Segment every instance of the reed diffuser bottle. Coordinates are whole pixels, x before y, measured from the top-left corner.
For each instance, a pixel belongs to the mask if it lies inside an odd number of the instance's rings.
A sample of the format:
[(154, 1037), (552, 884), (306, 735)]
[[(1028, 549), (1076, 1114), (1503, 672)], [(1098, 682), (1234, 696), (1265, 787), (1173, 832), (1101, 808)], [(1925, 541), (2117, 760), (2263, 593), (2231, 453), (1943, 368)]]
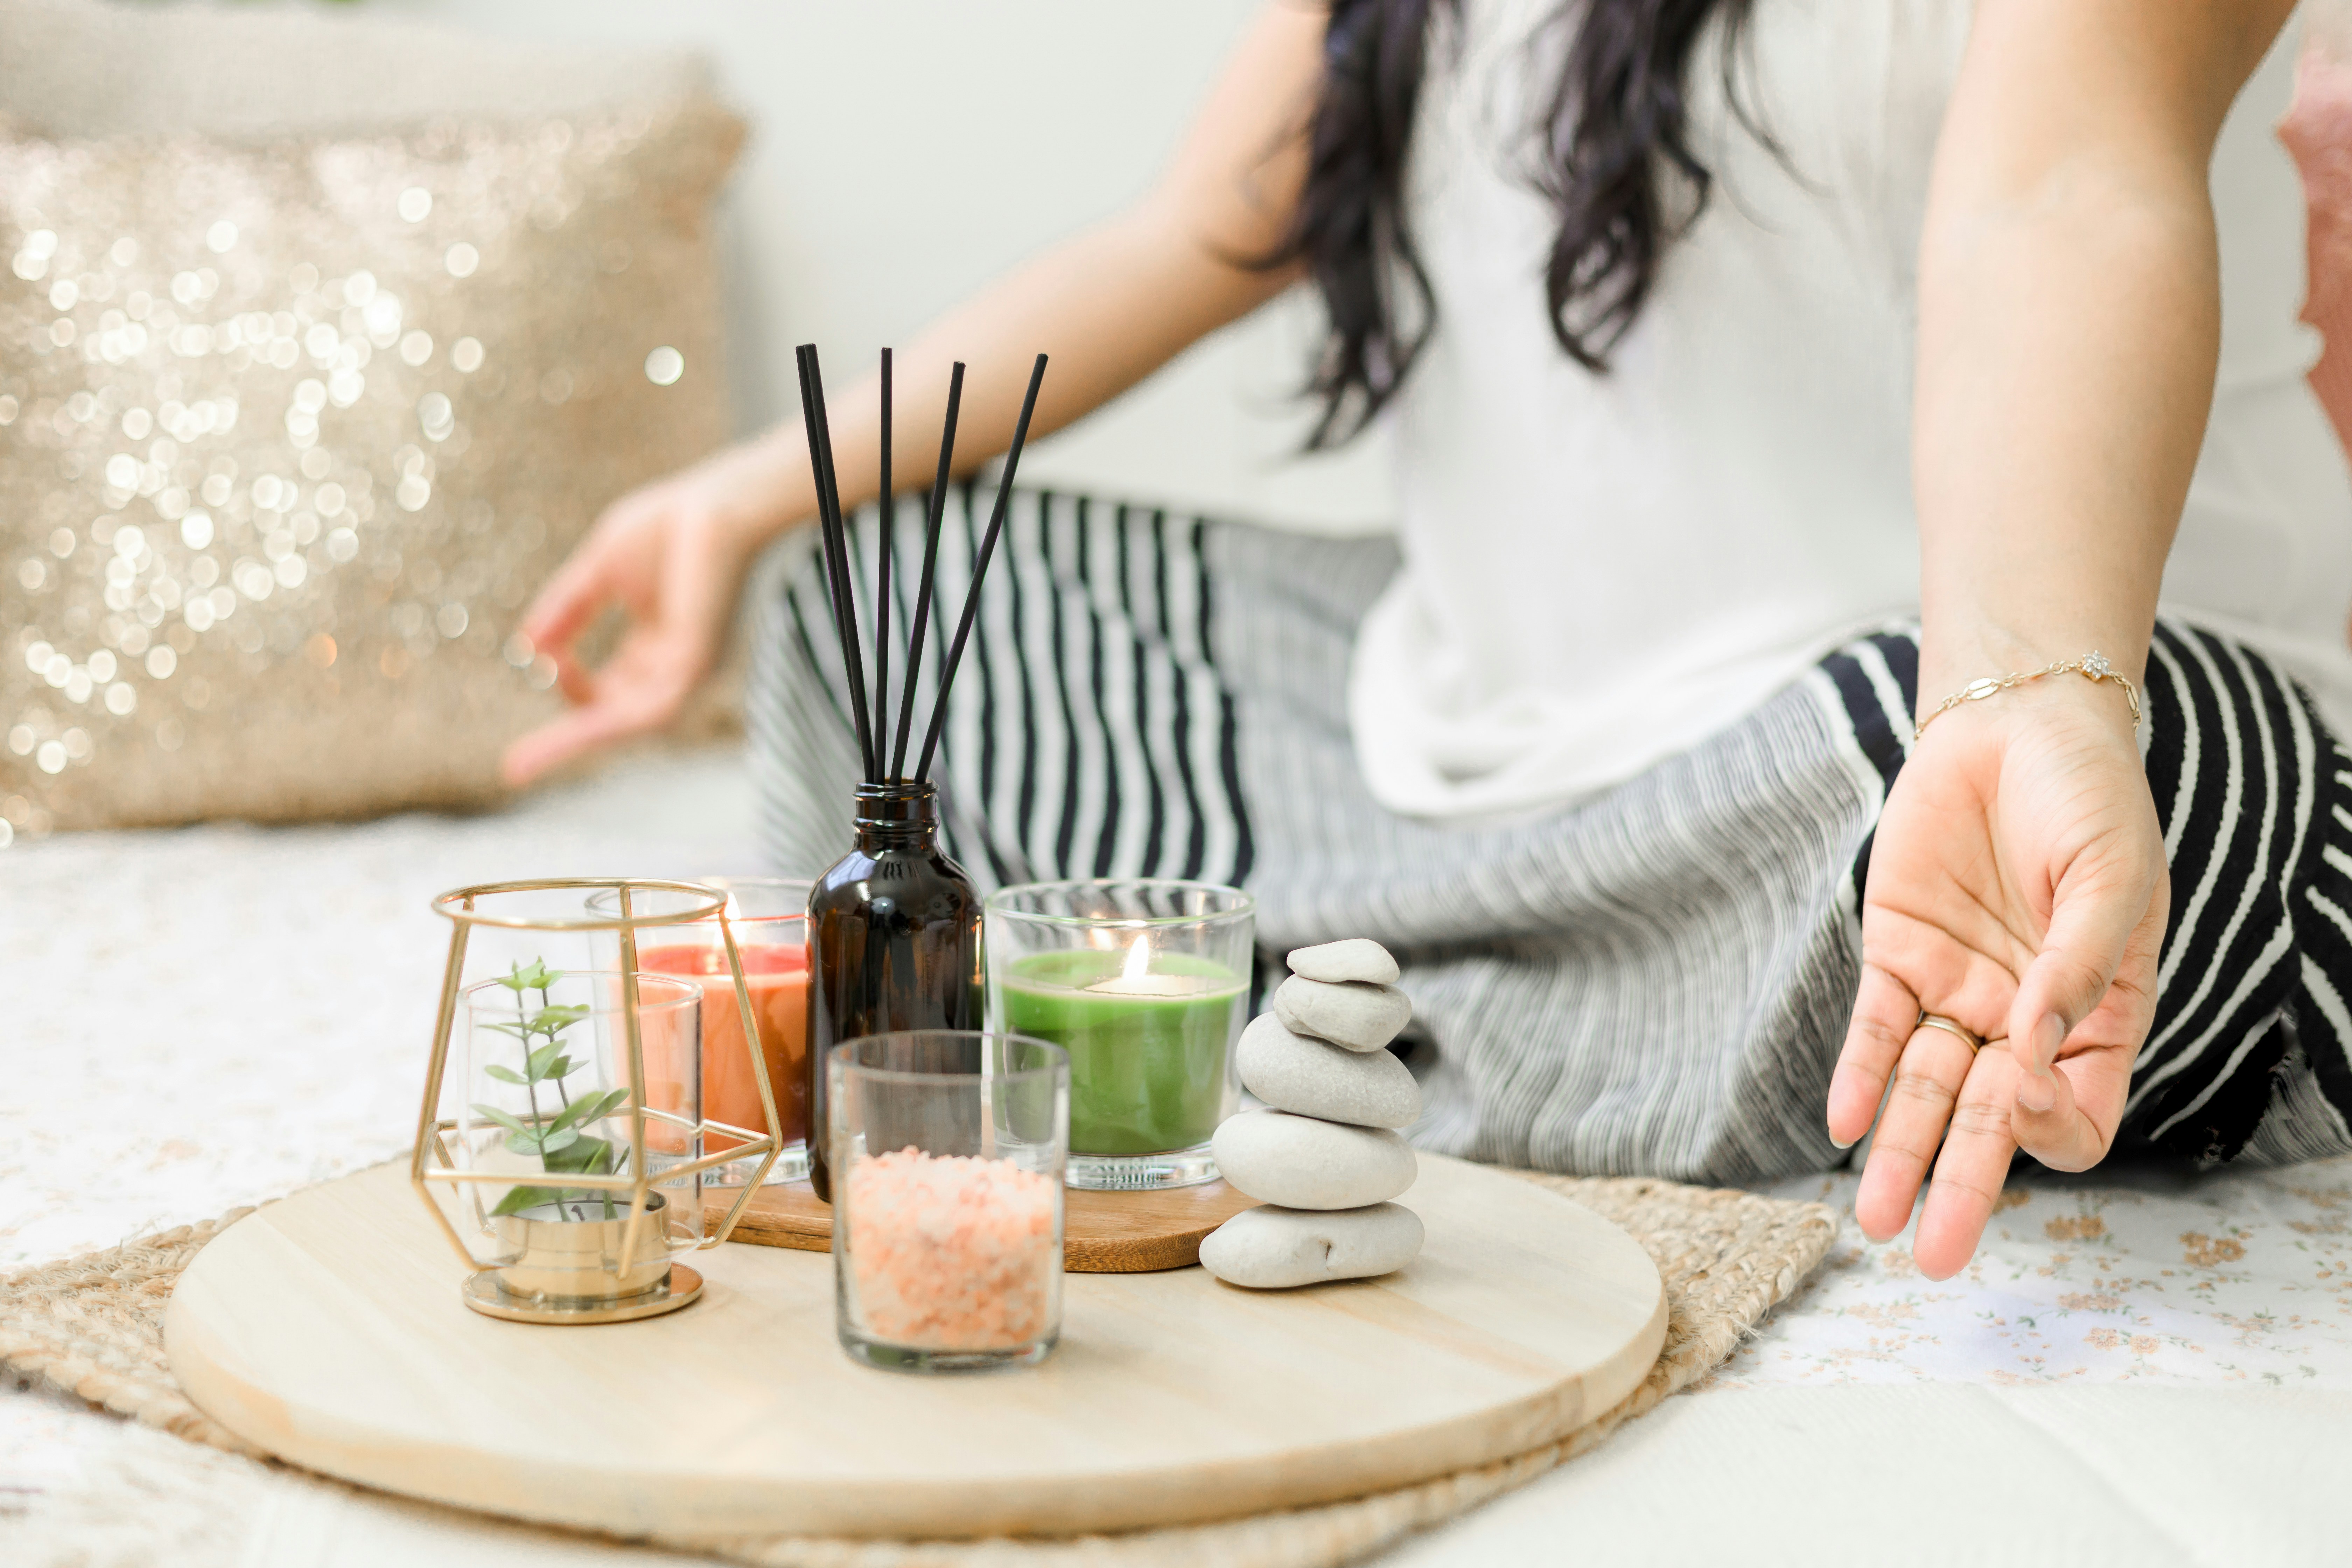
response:
[[(856, 846), (815, 883), (808, 907), (812, 967), (807, 1036), (810, 1179), (818, 1198), (833, 1201), (827, 1060), (834, 1047), (862, 1037), (908, 1030), (978, 1030), (984, 1014), (981, 898), (939, 842), (938, 789), (929, 777), (948, 711), (948, 693), (979, 606), (982, 581), (1002, 529), (1047, 359), (1036, 358), (953, 638), (940, 664), (929, 724), (911, 775), (906, 766), (917, 687), (931, 607), (938, 550), (965, 366), (953, 365), (904, 674), (893, 725), (889, 679), (890, 543), (887, 521), (873, 598), (876, 668), (869, 707), (858, 632), (856, 592), (815, 349), (804, 344), (797, 355), (826, 573), (864, 773), (856, 794)], [(886, 349), (881, 359), (880, 491), (890, 517), (891, 357)]]
[[(982, 1016), (982, 900), (968, 878), (939, 845), (935, 784), (896, 778), (857, 789), (856, 847), (823, 876), (812, 892), (810, 906), (811, 978), (808, 1028), (812, 1131), (829, 1126), (824, 1064), (832, 1046), (856, 1037), (906, 1030), (978, 1030)], [(830, 1203), (830, 1169), (822, 1135), (811, 1138), (810, 1176), (817, 1195)]]

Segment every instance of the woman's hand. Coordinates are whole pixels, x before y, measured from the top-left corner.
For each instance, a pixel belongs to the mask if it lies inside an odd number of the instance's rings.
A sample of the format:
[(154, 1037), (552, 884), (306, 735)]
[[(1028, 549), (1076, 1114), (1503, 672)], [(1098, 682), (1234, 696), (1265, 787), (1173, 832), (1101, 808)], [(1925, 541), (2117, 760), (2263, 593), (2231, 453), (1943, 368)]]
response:
[[(805, 489), (805, 459), (794, 469), (772, 442), (732, 448), (614, 501), (541, 593), (522, 621), (521, 633), (552, 661), (571, 710), (513, 742), (503, 758), (502, 772), (509, 784), (524, 785), (584, 752), (661, 727), (673, 718), (717, 659), (751, 556), (793, 516), (791, 479), (796, 470)], [(578, 661), (575, 642), (609, 604), (621, 605), (631, 623), (612, 657), (593, 670)]]
[[(1864, 1234), (1885, 1241), (1908, 1224), (1921, 1181), (1934, 1169), (1913, 1252), (1926, 1275), (1947, 1279), (1969, 1260), (2020, 1147), (2054, 1169), (2085, 1170), (2107, 1153), (2124, 1108), (2132, 1064), (2150, 1028), (2169, 888), (2161, 835), (2124, 696), (2112, 684), (2057, 674), (1944, 714), (1918, 742), (1889, 795), (1872, 850), (1863, 916), (1864, 969), (1856, 1006), (1829, 1096), (1829, 1131), (1845, 1144), (1867, 1132), (1893, 1077), (1854, 1207)], [(1949, 1030), (1916, 1025), (1922, 1011), (1949, 1016), (1989, 1040), (1979, 1053)]]

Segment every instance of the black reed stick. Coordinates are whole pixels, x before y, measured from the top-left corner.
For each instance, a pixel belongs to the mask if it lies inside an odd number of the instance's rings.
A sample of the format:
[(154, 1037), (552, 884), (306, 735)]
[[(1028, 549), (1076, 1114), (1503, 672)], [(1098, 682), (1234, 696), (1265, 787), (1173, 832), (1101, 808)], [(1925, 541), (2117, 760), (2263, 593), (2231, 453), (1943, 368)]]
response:
[(814, 343), (807, 346), (816, 421), (821, 439), (824, 488), (836, 549), (845, 618), (850, 635), (847, 672), (860, 744), (867, 758), (867, 780), (880, 782), (880, 750), (876, 742), (865, 694), (863, 644), (855, 601), (856, 577), (853, 551), (841, 500), (818, 353)]
[(840, 576), (824, 483), (824, 466), (820, 450), (807, 363), (807, 344), (796, 350), (805, 429), (809, 439), (813, 484), (818, 510), (821, 552), (828, 603), (845, 670), (852, 639), (842, 616), (843, 599), (839, 589)]
[(892, 351), (885, 346), (880, 352), (879, 490), (880, 496), (879, 562), (876, 605), (876, 669), (873, 709), (877, 771), (889, 735), (888, 676), (890, 649), (891, 573), (895, 528), (895, 496), (892, 484)]
[(852, 577), (848, 565), (845, 533), (840, 511), (818, 356), (814, 343), (802, 345), (797, 355), (819, 503), (821, 533), (824, 542), (828, 574), (836, 605), (836, 616), (865, 780), (878, 784), (880, 773), (867, 708)]
[(947, 715), (949, 692), (979, 605), (982, 580), (1005, 519), (1017, 465), (1022, 453), (1048, 358), (1042, 352), (1036, 357), (1006, 461), (993, 510), (977, 556), (963, 609), (943, 668), (916, 775), (919, 781), (926, 779)]
[(961, 361), (953, 363), (938, 467), (929, 498), (926, 538), (893, 755), (888, 777), (903, 778), (918, 677), (933, 591), (934, 571), (946, 497), (948, 492), (960, 404), (966, 366)]

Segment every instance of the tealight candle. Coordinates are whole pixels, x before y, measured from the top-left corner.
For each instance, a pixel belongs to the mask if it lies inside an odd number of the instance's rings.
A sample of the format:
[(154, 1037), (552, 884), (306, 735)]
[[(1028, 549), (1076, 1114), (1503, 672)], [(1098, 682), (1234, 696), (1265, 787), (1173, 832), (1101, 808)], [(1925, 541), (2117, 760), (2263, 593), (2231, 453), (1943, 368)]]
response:
[(1245, 1020), (1254, 911), (1248, 897), (1233, 889), (1175, 882), (1090, 882), (1007, 889), (990, 900), (986, 915), (991, 1026), (1050, 1041), (1068, 1051), (1071, 1069), (1070, 1185), (1118, 1188), (1183, 1185), (1215, 1178), (1208, 1141), (1235, 1101), (1230, 1069), (1232, 1046)]
[(1192, 998), (1230, 989), (1231, 974), (1222, 972), (1214, 975), (1150, 973), (1149, 938), (1139, 935), (1132, 943), (1118, 974), (1084, 984), (1078, 988), (1089, 995), (1169, 997)]

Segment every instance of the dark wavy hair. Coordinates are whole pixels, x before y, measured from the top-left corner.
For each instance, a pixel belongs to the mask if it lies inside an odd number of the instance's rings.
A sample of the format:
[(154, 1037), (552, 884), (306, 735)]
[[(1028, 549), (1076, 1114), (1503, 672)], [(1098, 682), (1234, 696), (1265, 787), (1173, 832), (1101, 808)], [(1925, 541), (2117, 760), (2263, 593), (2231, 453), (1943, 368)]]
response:
[[(1685, 73), (1696, 46), (1718, 11), (1728, 32), (1723, 60), (1726, 91), (1739, 119), (1769, 144), (1770, 139), (1743, 106), (1731, 78), (1752, 0), (1568, 0), (1552, 25), (1572, 29), (1560, 78), (1535, 126), (1534, 186), (1555, 206), (1560, 222), (1545, 270), (1551, 331), (1570, 357), (1596, 374), (1644, 305), (1667, 246), (1705, 207), (1712, 180), (1688, 142)], [(1323, 405), (1309, 448), (1335, 447), (1355, 435), (1393, 397), (1435, 325), (1436, 303), (1403, 212), (1406, 160), (1437, 11), (1458, 14), (1459, 0), (1331, 0), (1321, 92), (1311, 123), (1309, 168), (1292, 228), (1273, 261), (1303, 260), (1325, 301), (1329, 331), (1307, 389)]]

